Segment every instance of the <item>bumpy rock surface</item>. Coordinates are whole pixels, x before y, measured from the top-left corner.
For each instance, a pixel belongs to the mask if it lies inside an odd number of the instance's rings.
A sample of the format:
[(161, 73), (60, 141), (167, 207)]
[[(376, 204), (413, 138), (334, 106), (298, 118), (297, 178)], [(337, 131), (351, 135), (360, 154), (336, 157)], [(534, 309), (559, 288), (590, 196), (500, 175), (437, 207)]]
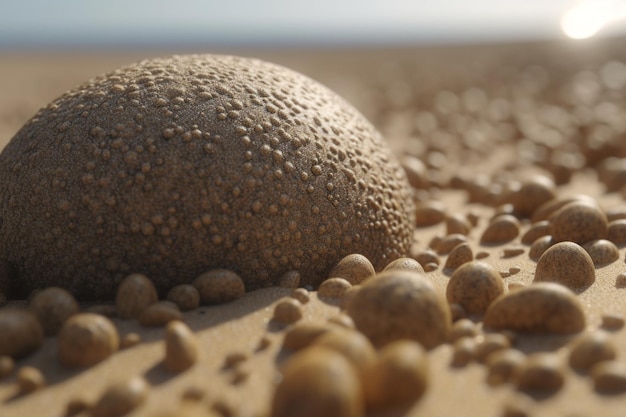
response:
[(323, 86), (290, 70), (257, 60), (224, 56), (196, 55), (149, 60), (117, 70), (66, 93), (35, 115), (16, 135), (0, 156), (0, 259), (8, 261), (17, 272), (12, 291), (21, 295), (38, 286), (63, 286), (81, 299), (109, 297), (123, 277), (133, 272), (149, 276), (161, 292), (191, 280), (206, 270), (217, 268), (233, 270), (245, 280), (247, 290), (274, 284), (285, 271), (300, 270), (303, 284), (320, 284), (335, 263), (349, 253), (361, 253), (379, 269), (407, 252), (412, 231), (413, 206), (406, 177), (377, 132), (358, 112)]

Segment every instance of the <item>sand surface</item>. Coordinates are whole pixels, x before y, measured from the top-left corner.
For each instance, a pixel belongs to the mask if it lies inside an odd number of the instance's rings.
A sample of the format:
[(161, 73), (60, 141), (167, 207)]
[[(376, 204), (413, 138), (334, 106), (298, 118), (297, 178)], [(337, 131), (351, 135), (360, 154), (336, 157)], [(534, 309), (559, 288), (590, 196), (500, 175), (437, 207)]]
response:
[[(604, 64), (612, 60), (625, 61), (626, 49), (620, 41), (591, 44), (542, 44), (463, 48), (402, 48), (381, 50), (331, 51), (260, 50), (233, 51), (240, 55), (257, 56), (298, 70), (324, 83), (351, 101), (385, 134), (398, 155), (413, 154), (430, 162), (430, 186), (418, 192), (420, 199), (442, 201), (446, 214), (475, 214), (480, 220), (467, 237), (474, 254), (485, 252), (484, 260), (503, 273), (517, 266), (521, 271), (504, 278), (505, 283), (531, 284), (537, 263), (528, 257), (529, 246), (520, 244), (521, 235), (530, 228), (530, 221), (522, 221), (521, 233), (514, 241), (499, 245), (480, 245), (480, 238), (498, 206), (484, 201), (468, 202), (468, 191), (442, 186), (460, 172), (474, 179), (486, 175), (495, 185), (506, 171), (514, 178), (549, 172), (524, 154), (519, 139), (508, 140), (501, 134), (458, 120), (458, 129), (447, 139), (419, 139), (431, 134), (423, 112), (433, 112), (441, 90), (472, 98), (472, 86), (481, 90), (490, 98), (522, 96), (517, 105), (539, 106), (550, 102), (577, 79), (590, 74), (597, 80)], [(277, 372), (277, 364), (288, 354), (280, 350), (285, 328), (272, 321), (273, 305), (292, 291), (284, 288), (270, 288), (246, 294), (242, 299), (225, 305), (200, 308), (184, 314), (185, 322), (197, 333), (201, 348), (201, 362), (185, 373), (174, 375), (163, 370), (162, 328), (143, 328), (135, 321), (114, 320), (121, 335), (134, 331), (142, 335), (142, 342), (89, 369), (78, 371), (64, 369), (56, 359), (56, 338), (48, 338), (40, 351), (17, 362), (18, 366), (33, 365), (41, 369), (47, 380), (46, 388), (25, 396), (18, 396), (14, 374), (0, 381), (0, 417), (63, 416), (68, 401), (79, 398), (93, 403), (112, 382), (142, 375), (151, 383), (151, 394), (146, 403), (129, 415), (138, 416), (158, 416), (177, 411), (182, 415), (220, 415), (210, 407), (217, 401), (232, 404), (236, 416), (267, 416)], [(25, 121), (50, 100), (91, 77), (144, 58), (168, 54), (172, 51), (92, 52), (77, 53), (0, 53), (0, 146), (4, 146)], [(517, 390), (509, 384), (493, 387), (485, 383), (486, 367), (475, 362), (460, 368), (450, 367), (452, 348), (446, 343), (428, 353), (431, 380), (425, 397), (405, 413), (410, 416), (498, 416)], [(531, 416), (623, 416), (626, 409), (626, 394), (606, 395), (595, 393), (590, 377), (566, 368), (566, 384), (556, 394), (533, 400)], [(602, 314), (625, 315), (626, 290), (615, 287), (615, 277), (625, 270), (625, 249), (621, 245), (619, 260), (596, 269), (596, 282), (579, 295), (587, 315), (589, 329), (599, 328)], [(605, 211), (625, 206), (623, 192), (607, 193), (594, 166), (576, 168), (571, 180), (557, 187), (558, 197), (586, 194), (595, 197)], [(519, 335), (513, 345), (524, 352), (557, 351), (566, 361), (568, 337)], [(304, 305), (302, 321), (323, 321), (340, 313), (337, 303), (321, 300), (312, 291), (310, 302)], [(446, 235), (443, 222), (433, 226), (416, 229), (415, 250), (425, 250), (434, 237)], [(244, 379), (240, 381), (232, 371), (222, 369), (225, 356), (236, 351), (250, 355), (243, 365)], [(194, 385), (206, 389), (206, 398), (196, 406), (180, 409), (182, 392)], [(442, 255), (439, 268), (426, 274), (443, 294), (450, 276), (442, 270), (447, 256)], [(626, 120), (626, 86), (603, 98), (616, 106), (622, 120)], [(618, 349), (618, 359), (626, 362), (626, 329), (609, 332)], [(478, 132), (463, 153), (458, 145), (463, 131)], [(523, 247), (523, 253), (505, 257), (505, 249)], [(258, 345), (264, 336), (270, 340), (269, 348), (259, 351)], [(596, 99), (580, 105), (595, 109), (603, 99)], [(625, 127), (620, 140), (626, 142)], [(463, 117), (471, 117), (471, 111), (465, 111)]]

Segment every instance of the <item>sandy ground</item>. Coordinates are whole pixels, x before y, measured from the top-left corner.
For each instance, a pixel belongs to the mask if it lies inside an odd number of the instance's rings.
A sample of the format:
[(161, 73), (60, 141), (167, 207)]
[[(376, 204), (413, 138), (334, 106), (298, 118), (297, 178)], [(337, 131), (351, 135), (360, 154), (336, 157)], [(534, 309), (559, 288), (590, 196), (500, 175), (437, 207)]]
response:
[[(399, 155), (414, 154), (430, 162), (431, 168), (438, 167), (436, 150), (445, 154), (445, 145), (433, 146), (438, 141), (419, 140), (428, 129), (422, 112), (435, 108), (438, 91), (455, 91), (459, 97), (476, 85), (490, 97), (516, 95), (505, 89), (511, 80), (524, 87), (517, 92), (536, 99), (540, 88), (545, 100), (585, 71), (596, 71), (609, 60), (623, 60), (626, 52), (618, 41), (598, 44), (570, 45), (550, 44), (464, 48), (407, 48), (346, 51), (242, 50), (236, 54), (260, 57), (296, 69), (324, 83), (348, 99), (379, 127)], [(200, 364), (180, 375), (168, 374), (162, 367), (163, 350), (162, 329), (147, 329), (132, 321), (115, 320), (121, 335), (135, 331), (142, 335), (142, 343), (82, 372), (63, 369), (56, 359), (56, 338), (47, 338), (43, 348), (16, 365), (34, 365), (41, 369), (48, 383), (44, 389), (25, 396), (17, 395), (14, 375), (0, 381), (0, 417), (63, 416), (68, 401), (79, 398), (95, 402), (110, 383), (142, 374), (150, 382), (152, 395), (132, 416), (156, 416), (179, 410), (182, 392), (193, 385), (204, 388), (207, 394), (201, 405), (184, 411), (190, 415), (218, 415), (209, 405), (218, 401), (231, 402), (237, 416), (267, 416), (278, 364), (286, 354), (280, 350), (284, 329), (271, 321), (274, 304), (291, 292), (283, 288), (271, 288), (246, 294), (242, 299), (226, 305), (200, 308), (184, 314), (186, 323), (197, 333), (202, 351)], [(112, 52), (0, 53), (0, 146), (4, 146), (25, 121), (50, 100), (91, 77), (141, 59), (171, 53), (166, 51)], [(492, 387), (485, 383), (486, 368), (477, 362), (461, 368), (450, 367), (452, 348), (446, 343), (428, 353), (431, 380), (425, 397), (405, 413), (411, 416), (498, 416), (517, 391), (510, 384)], [(476, 214), (480, 221), (467, 237), (474, 254), (485, 252), (484, 260), (503, 273), (517, 266), (521, 271), (503, 279), (508, 283), (531, 284), (537, 264), (528, 257), (529, 246), (518, 243), (531, 222), (523, 222), (519, 236), (507, 244), (483, 246), (478, 242), (497, 206), (480, 202), (468, 202), (468, 191), (442, 187), (431, 177), (431, 186), (421, 198), (443, 201), (446, 214)], [(602, 395), (595, 392), (590, 377), (567, 368), (565, 386), (554, 395), (533, 400), (531, 416), (623, 416), (626, 409), (626, 395)], [(533, 163), (513, 165), (523, 157), (517, 142), (487, 136), (469, 153), (448, 155), (437, 176), (449, 179), (460, 172), (472, 172), (472, 177), (500, 173), (513, 164), (512, 176), (547, 171)], [(596, 270), (596, 282), (579, 296), (585, 306), (589, 329), (599, 328), (602, 314), (625, 315), (625, 289), (615, 288), (615, 277), (625, 270), (623, 246), (618, 260)], [(582, 167), (556, 191), (562, 197), (583, 193), (593, 196), (605, 210), (625, 206), (622, 193), (607, 193), (594, 168)], [(514, 346), (524, 352), (555, 351), (566, 360), (568, 337), (518, 335)], [(341, 312), (334, 303), (318, 299), (314, 291), (311, 302), (305, 305), (303, 321), (322, 321)], [(225, 356), (236, 351), (250, 355), (244, 364), (247, 377), (241, 382), (222, 367)], [(426, 249), (433, 237), (446, 235), (444, 223), (416, 230), (415, 248)], [(440, 268), (427, 274), (443, 293), (449, 277), (442, 269), (446, 256), (441, 256)], [(626, 330), (611, 331), (621, 361), (626, 360)], [(504, 255), (505, 249), (523, 247), (523, 252), (510, 258)], [(624, 88), (612, 101), (624, 107), (626, 94)], [(258, 345), (263, 336), (272, 341), (267, 349), (258, 351)], [(536, 74), (524, 81), (524, 74)], [(428, 142), (429, 153), (421, 147)]]

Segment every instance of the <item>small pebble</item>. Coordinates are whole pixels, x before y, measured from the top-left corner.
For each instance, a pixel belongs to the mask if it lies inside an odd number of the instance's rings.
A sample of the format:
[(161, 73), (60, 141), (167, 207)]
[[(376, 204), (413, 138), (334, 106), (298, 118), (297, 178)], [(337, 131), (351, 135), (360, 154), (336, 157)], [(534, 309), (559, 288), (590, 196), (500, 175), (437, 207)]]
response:
[(356, 370), (361, 374), (375, 362), (377, 355), (376, 351), (370, 341), (361, 333), (355, 330), (332, 330), (322, 334), (320, 337), (314, 339), (313, 346), (323, 348), (331, 349), (341, 354), (350, 361)]
[(283, 348), (294, 351), (302, 349), (309, 346), (318, 338), (332, 329), (321, 323), (299, 323), (287, 329), (283, 341)]
[(521, 247), (508, 247), (503, 250), (503, 258), (510, 258), (521, 255), (525, 252), (525, 248)]
[(409, 339), (418, 341), (428, 350), (446, 341), (451, 322), (450, 312), (446, 302), (442, 299), (433, 285), (424, 275), (406, 271), (387, 271), (367, 280), (348, 301), (346, 308), (347, 314), (352, 317), (357, 329), (365, 334), (377, 348), (390, 342), (401, 339)]
[(626, 219), (618, 219), (620, 220), (615, 220), (608, 223), (607, 235), (607, 239), (615, 244), (615, 245), (622, 246), (626, 243)]
[(126, 334), (121, 338), (120, 347), (121, 349), (125, 349), (138, 345), (141, 341), (141, 336), (137, 333), (132, 332)]
[(528, 356), (525, 362), (519, 368), (514, 377), (517, 388), (522, 391), (531, 392), (536, 392), (544, 394), (550, 394), (559, 390), (565, 384), (565, 371), (560, 359), (555, 353), (535, 353)]
[(372, 264), (365, 256), (358, 254), (350, 254), (341, 259), (332, 269), (327, 278), (333, 278), (337, 277), (346, 279), (350, 284), (354, 285), (359, 284), (371, 276), (375, 275), (375, 270)]
[(472, 361), (475, 355), (477, 344), (475, 337), (463, 337), (456, 340), (453, 344), (453, 352), (451, 362), (451, 366), (456, 367), (461, 367), (465, 366)]
[(28, 394), (33, 392), (42, 388), (46, 385), (46, 381), (44, 376), (39, 369), (31, 366), (25, 366), (20, 368), (17, 372), (16, 378), (19, 392), (21, 394)]
[(558, 283), (572, 289), (579, 289), (588, 287), (595, 282), (595, 269), (593, 261), (589, 254), (580, 246), (573, 242), (559, 242), (547, 249), (540, 258), (537, 265), (535, 273), (534, 282), (544, 282), (549, 281)]
[(426, 265), (434, 263), (437, 267), (439, 265), (440, 261), (439, 257), (434, 251), (430, 250), (425, 250), (415, 254), (415, 260), (420, 263), (426, 272)]
[(402, 166), (406, 174), (408, 180), (411, 186), (415, 189), (424, 189), (429, 187), (429, 183), (427, 169), (423, 162), (419, 159), (415, 157), (408, 155), (404, 155), (402, 159)]
[(523, 217), (529, 217), (541, 206), (554, 198), (556, 194), (556, 187), (553, 180), (543, 175), (537, 175), (524, 182), (518, 190), (514, 192), (511, 199), (515, 212), (520, 214)]
[(92, 417), (117, 417), (125, 415), (136, 409), (146, 401), (149, 395), (150, 387), (146, 380), (140, 377), (136, 377), (128, 381), (113, 384), (106, 389), (94, 406), (91, 413)]
[(470, 232), (472, 226), (468, 219), (464, 216), (460, 214), (453, 214), (446, 217), (446, 235), (457, 234), (465, 235), (467, 236)]
[(555, 213), (551, 218), (551, 234), (556, 242), (571, 241), (579, 244), (583, 244), (593, 240), (602, 239), (607, 237), (608, 222), (606, 216), (602, 210), (593, 204), (581, 202), (573, 202), (564, 206)]
[(325, 298), (342, 298), (345, 294), (352, 286), (348, 280), (341, 278), (336, 277), (334, 278), (329, 278), (323, 281), (320, 285), (318, 289), (318, 297)]
[(573, 344), (569, 356), (569, 363), (572, 368), (581, 371), (589, 371), (595, 365), (600, 362), (615, 359), (617, 355), (617, 348), (606, 332), (600, 331), (593, 331), (584, 335)]
[(534, 414), (532, 412), (534, 408), (534, 401), (530, 398), (525, 395), (517, 394), (508, 399), (504, 405), (503, 410), (501, 417), (530, 417)]
[(190, 328), (186, 324), (181, 321), (173, 321), (166, 324), (164, 338), (165, 346), (164, 365), (167, 370), (173, 373), (178, 373), (183, 372), (195, 365), (198, 360), (199, 354), (199, 348), (196, 336)]
[(187, 387), (183, 392), (181, 397), (183, 401), (194, 402), (200, 402), (205, 398), (206, 394), (205, 390), (200, 387), (196, 386)]
[(244, 362), (249, 359), (249, 355), (243, 352), (232, 352), (227, 354), (224, 360), (224, 369), (228, 369), (233, 368)]
[(145, 309), (143, 311), (139, 317), (139, 322), (142, 326), (155, 327), (160, 327), (174, 320), (182, 320), (183, 316), (176, 304), (170, 301), (161, 301), (151, 305)]
[(604, 361), (597, 364), (592, 368), (590, 373), (594, 384), (594, 388), (598, 393), (607, 394), (620, 394), (626, 392), (626, 364), (622, 362), (612, 360), (610, 361)]
[(533, 242), (529, 250), (529, 258), (535, 261), (538, 261), (545, 251), (552, 246), (555, 242), (552, 236), (548, 235), (539, 238)]
[(491, 386), (498, 386), (510, 382), (518, 370), (525, 361), (526, 357), (521, 351), (514, 349), (508, 348), (495, 351), (486, 358), (486, 362), (488, 371), (487, 378), (487, 383)]
[(509, 270), (510, 275), (514, 275), (519, 273), (520, 271), (521, 273), (521, 267), (517, 266), (512, 266), (514, 267), (510, 267)]
[(586, 195), (578, 195), (576, 196), (570, 197), (563, 199), (558, 199), (556, 198), (548, 201), (537, 208), (533, 213), (531, 219), (532, 223), (537, 223), (537, 222), (550, 219), (558, 210), (571, 203), (580, 202), (591, 204), (595, 204), (595, 200), (593, 198)]
[(514, 239), (519, 235), (520, 229), (520, 224), (518, 219), (513, 216), (508, 214), (506, 214), (495, 217), (483, 233), (480, 239), (480, 243), (490, 245), (500, 244), (512, 241)]
[(9, 356), (15, 359), (24, 357), (36, 350), (43, 344), (44, 338), (44, 333), (41, 325), (35, 314), (30, 311), (24, 309), (10, 308), (5, 308), (0, 311), (0, 344), (0, 356)]
[(425, 273), (426, 272), (430, 272), (434, 271), (438, 269), (438, 264), (436, 263), (429, 263), (424, 266)]
[(153, 283), (149, 278), (142, 274), (131, 274), (126, 277), (118, 287), (115, 302), (116, 300), (117, 315), (123, 319), (130, 319), (137, 318), (145, 308), (158, 301), (158, 296)]
[(299, 287), (301, 277), (299, 271), (293, 270), (285, 273), (280, 277), (279, 282), (279, 287), (284, 288), (294, 289)]
[(443, 238), (434, 248), (438, 255), (445, 255), (450, 253), (454, 248), (463, 243), (467, 243), (467, 237), (463, 235), (459, 234), (452, 234)]
[(464, 318), (454, 322), (449, 333), (448, 340), (452, 343), (456, 342), (455, 341), (464, 337), (474, 337), (478, 335), (478, 330), (475, 323), (468, 319)]
[(272, 319), (277, 322), (283, 324), (291, 324), (296, 322), (302, 318), (303, 316), (302, 304), (297, 300), (293, 298), (284, 298), (275, 305)]
[(200, 296), (199, 292), (193, 285), (187, 284), (182, 284), (174, 287), (168, 292), (166, 299), (176, 304), (181, 311), (186, 311), (193, 310), (199, 307), (200, 303)]
[(195, 279), (192, 284), (198, 291), (200, 295), (200, 300), (202, 304), (221, 304), (233, 301), (242, 297), (245, 293), (245, 286), (243, 280), (234, 272), (223, 269), (215, 269), (202, 274)]
[(15, 362), (13, 358), (5, 355), (6, 356), (0, 356), (0, 380), (6, 377), (12, 373), (14, 371), (15, 367)]
[(624, 326), (625, 321), (623, 315), (616, 314), (612, 313), (606, 313), (601, 315), (602, 322), (601, 327), (606, 330), (614, 331), (622, 329)]
[(367, 404), (373, 409), (388, 408), (413, 404), (421, 398), (427, 389), (429, 381), (428, 365), (426, 353), (420, 344), (412, 341), (401, 340), (388, 344), (381, 349), (377, 359), (367, 371), (364, 381), (364, 391)]
[(256, 347), (255, 352), (261, 352), (265, 350), (271, 346), (272, 342), (270, 338), (266, 336), (263, 336), (259, 341)]
[(479, 221), (479, 216), (476, 214), (471, 212), (466, 215), (467, 219), (472, 227), (476, 227), (477, 226)]
[(415, 213), (416, 225), (418, 227), (427, 227), (435, 225), (441, 223), (446, 217), (444, 204), (438, 201), (431, 200), (431, 201), (424, 202), (417, 205)]
[(63, 365), (70, 367), (78, 367), (83, 368), (91, 366), (106, 359), (119, 349), (119, 337), (115, 326), (107, 317), (92, 313), (80, 313), (71, 317), (65, 322), (58, 335), (58, 353), (59, 359)]
[(489, 356), (494, 353), (501, 350), (510, 348), (511, 344), (510, 340), (505, 336), (501, 334), (497, 333), (490, 333), (483, 336), (478, 342), (476, 347), (475, 356), (476, 360), (482, 363), (485, 363)]
[(583, 245), (583, 247), (590, 256), (595, 266), (600, 267), (614, 262), (619, 259), (619, 251), (616, 245), (611, 241), (603, 239), (591, 241)]
[(298, 301), (302, 304), (307, 304), (310, 300), (310, 296), (309, 291), (303, 288), (296, 288), (298, 289), (294, 289), (291, 293), (290, 296)]
[(393, 261), (388, 264), (384, 269), (384, 271), (395, 270), (407, 270), (415, 272), (421, 273), (425, 272), (421, 264), (416, 260), (412, 258), (404, 257), (405, 258), (400, 258)]
[(452, 272), (465, 263), (473, 261), (473, 253), (471, 248), (468, 243), (462, 243), (455, 247), (452, 251), (448, 256), (444, 267), (444, 271)]
[(311, 348), (298, 353), (289, 358), (281, 367), (282, 379), (276, 388), (272, 401), (270, 417), (303, 417), (322, 416), (345, 417), (360, 417), (364, 415), (364, 401), (358, 374), (350, 362), (342, 355), (332, 350), (320, 348)]
[(42, 326), (45, 336), (52, 336), (57, 334), (65, 321), (71, 316), (79, 312), (80, 308), (76, 300), (67, 290), (56, 287), (50, 287), (38, 292), (29, 302), (29, 308), (38, 318)]
[(489, 264), (481, 262), (470, 262), (464, 264), (455, 270), (448, 283), (446, 290), (446, 297), (450, 303), (458, 303), (470, 314), (483, 313), (496, 298), (504, 292), (504, 287), (502, 278), (498, 272)]
[(547, 220), (543, 220), (532, 225), (522, 236), (521, 241), (523, 244), (530, 245), (538, 239), (542, 237), (550, 235), (550, 222)]
[(517, 289), (506, 294), (494, 301), (486, 312), (483, 320), (485, 326), (494, 329), (504, 329), (534, 333), (546, 333), (565, 334), (576, 333), (584, 330), (586, 323), (583, 306), (575, 294), (564, 286), (554, 283), (537, 283), (526, 287)]
[(67, 417), (74, 416), (87, 411), (93, 406), (83, 398), (74, 398), (69, 400), (65, 408), (65, 416)]
[(476, 258), (477, 260), (481, 260), (486, 258), (490, 256), (489, 252), (481, 251), (476, 254)]

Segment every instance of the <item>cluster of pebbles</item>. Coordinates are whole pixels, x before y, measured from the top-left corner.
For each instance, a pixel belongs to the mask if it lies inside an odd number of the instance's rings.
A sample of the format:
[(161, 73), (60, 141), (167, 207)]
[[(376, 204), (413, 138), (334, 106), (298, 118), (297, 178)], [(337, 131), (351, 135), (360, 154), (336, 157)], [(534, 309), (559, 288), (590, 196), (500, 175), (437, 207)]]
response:
[[(536, 51), (505, 66), (499, 62), (509, 53), (501, 51), (461, 76), (444, 64), (445, 71), (423, 74), (424, 68), (409, 60), (381, 68), (381, 77), (364, 79), (361, 107), (398, 150), (416, 204), (414, 235), (404, 254), (394, 247), (394, 255), (373, 261), (363, 253), (350, 253), (334, 262), (323, 276), (303, 278), (296, 267), (271, 278), (278, 291), (261, 316), (252, 314), (238, 318), (264, 334), (251, 351), (236, 346), (211, 363), (219, 363), (218, 376), (203, 367), (212, 348), (203, 342), (213, 329), (197, 330), (197, 315), (248, 302), (256, 293), (246, 294), (248, 281), (229, 268), (209, 269), (164, 291), (162, 277), (157, 285), (149, 274), (128, 273), (115, 288), (115, 303), (79, 303), (69, 291), (55, 286), (34, 290), (26, 302), (13, 301), (0, 310), (0, 383), (11, 385), (12, 399), (32, 398), (46, 389), (47, 375), (28, 361), (46, 353), (64, 369), (78, 369), (88, 372), (146, 343), (142, 335), (158, 329), (159, 371), (182, 378), (202, 372), (205, 377), (181, 391), (176, 410), (157, 412), (156, 384), (148, 374), (129, 375), (86, 399), (76, 394), (64, 404), (65, 415), (120, 416), (134, 411), (137, 415), (302, 417), (328, 415), (340, 417), (435, 414), (460, 398), (480, 414), (527, 417), (557, 414), (579, 401), (607, 405), (602, 409), (582, 404), (580, 408), (599, 415), (618, 416), (626, 403), (625, 310), (622, 291), (626, 291), (626, 202), (626, 61), (614, 54), (582, 65), (568, 65)], [(218, 377), (225, 374), (235, 393), (254, 383), (270, 387), (250, 405), (243, 396), (222, 396), (213, 392)], [(489, 403), (472, 406), (473, 392)], [(461, 388), (453, 388), (453, 380), (464, 381)]]

